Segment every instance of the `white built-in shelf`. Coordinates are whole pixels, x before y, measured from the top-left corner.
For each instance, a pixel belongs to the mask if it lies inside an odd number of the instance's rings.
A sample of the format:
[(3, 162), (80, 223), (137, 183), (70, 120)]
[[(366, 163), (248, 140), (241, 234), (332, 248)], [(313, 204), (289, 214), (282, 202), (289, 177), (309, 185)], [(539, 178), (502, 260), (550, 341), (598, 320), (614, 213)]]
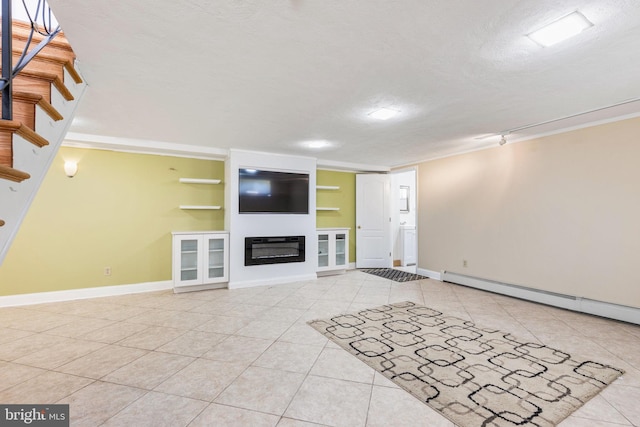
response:
[[(215, 179), (189, 178), (179, 178), (179, 183), (190, 184), (204, 184), (213, 185), (220, 184), (222, 180)], [(180, 205), (179, 208), (185, 210), (220, 210), (222, 206), (200, 205)]]
[(213, 185), (222, 183), (221, 182), (221, 180), (217, 179), (210, 179), (188, 178), (179, 178), (179, 182), (181, 183), (200, 184), (208, 184)]
[(217, 206), (197, 205), (180, 205), (179, 208), (185, 210), (220, 210), (222, 206)]
[[(317, 185), (316, 188), (318, 190), (339, 190), (340, 188), (341, 187), (337, 186)], [(319, 211), (338, 211), (341, 209), (337, 207), (317, 207), (316, 210)]]

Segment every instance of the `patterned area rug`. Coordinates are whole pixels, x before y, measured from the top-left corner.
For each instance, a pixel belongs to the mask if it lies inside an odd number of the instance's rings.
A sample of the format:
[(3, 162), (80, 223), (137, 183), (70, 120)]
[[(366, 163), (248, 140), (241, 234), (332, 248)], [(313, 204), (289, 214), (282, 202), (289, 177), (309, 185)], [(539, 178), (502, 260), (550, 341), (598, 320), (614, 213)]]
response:
[(311, 326), (459, 426), (531, 426), (548, 427), (556, 425), (622, 374), (622, 370), (594, 361), (577, 359), (558, 349), (519, 340), (507, 333), (478, 326), (468, 321), (445, 315), (435, 310), (408, 302), (387, 305), (350, 314), (341, 314), (328, 319), (309, 321)]
[(360, 271), (371, 274), (388, 279), (399, 282), (404, 282), (417, 280), (428, 279), (428, 277), (415, 274), (409, 273), (399, 270), (388, 268), (375, 268), (371, 269), (363, 269)]

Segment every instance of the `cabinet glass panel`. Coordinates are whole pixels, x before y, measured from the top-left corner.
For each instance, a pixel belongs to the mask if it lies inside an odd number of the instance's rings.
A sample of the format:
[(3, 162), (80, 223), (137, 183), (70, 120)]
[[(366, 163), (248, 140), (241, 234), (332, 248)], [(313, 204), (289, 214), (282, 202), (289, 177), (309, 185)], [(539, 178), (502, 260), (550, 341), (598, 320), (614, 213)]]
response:
[(345, 253), (346, 245), (345, 246), (346, 240), (346, 236), (343, 232), (342, 234), (336, 234), (336, 265), (346, 265)]
[(329, 265), (329, 238), (328, 234), (322, 234), (318, 236), (318, 267), (325, 267)]
[(208, 270), (208, 277), (211, 278), (216, 278), (223, 277), (224, 275), (224, 269), (223, 265), (218, 267), (210, 267)]
[(208, 278), (215, 278), (224, 276), (224, 239), (209, 239), (208, 242)]
[(182, 281), (194, 280), (197, 279), (198, 257), (198, 240), (196, 239), (190, 240), (181, 240), (181, 259), (180, 276)]

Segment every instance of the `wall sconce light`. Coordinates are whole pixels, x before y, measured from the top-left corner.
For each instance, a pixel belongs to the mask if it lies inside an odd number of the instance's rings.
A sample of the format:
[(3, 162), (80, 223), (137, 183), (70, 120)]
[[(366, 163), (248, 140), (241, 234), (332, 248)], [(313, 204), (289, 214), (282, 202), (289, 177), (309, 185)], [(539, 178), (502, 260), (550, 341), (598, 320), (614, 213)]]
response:
[(64, 165), (64, 169), (65, 173), (69, 178), (73, 178), (77, 172), (78, 171), (78, 167), (77, 162), (73, 161), (65, 161)]

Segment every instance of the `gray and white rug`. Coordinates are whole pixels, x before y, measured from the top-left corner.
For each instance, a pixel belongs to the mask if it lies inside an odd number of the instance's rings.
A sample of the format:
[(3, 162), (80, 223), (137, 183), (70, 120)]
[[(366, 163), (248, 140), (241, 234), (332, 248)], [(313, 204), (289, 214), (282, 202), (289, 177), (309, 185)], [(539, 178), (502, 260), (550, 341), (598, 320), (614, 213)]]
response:
[(411, 302), (402, 302), (346, 314), (339, 314), (330, 318), (310, 321), (309, 325), (459, 426), (530, 426), (549, 427), (557, 424), (623, 374), (623, 370), (592, 360), (574, 357), (562, 350), (535, 343), (519, 340), (508, 333), (478, 326), (472, 323)]

